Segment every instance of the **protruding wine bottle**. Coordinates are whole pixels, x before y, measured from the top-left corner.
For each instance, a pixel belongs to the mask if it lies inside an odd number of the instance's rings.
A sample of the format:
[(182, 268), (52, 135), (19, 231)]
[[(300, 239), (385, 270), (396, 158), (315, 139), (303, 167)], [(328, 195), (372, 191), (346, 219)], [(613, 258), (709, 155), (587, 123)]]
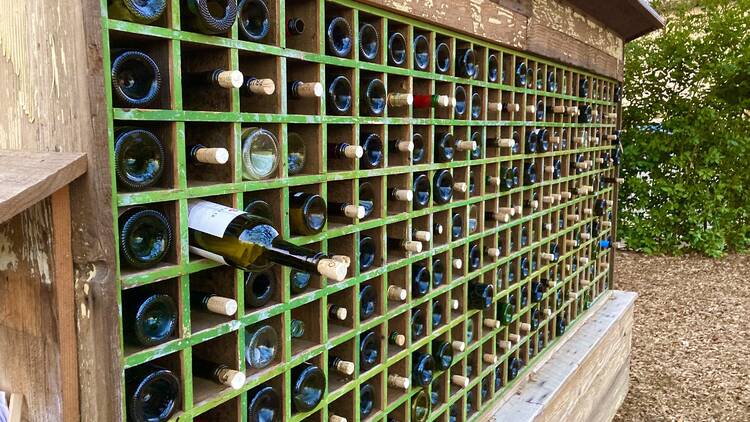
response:
[(476, 77), (478, 69), (476, 61), (477, 61), (476, 52), (471, 48), (464, 49), (458, 49), (456, 56), (456, 67), (458, 76), (471, 79)]
[(328, 20), (326, 32), (326, 48), (327, 54), (329, 54), (340, 57), (347, 57), (350, 55), (352, 48), (352, 31), (349, 23), (343, 16), (336, 16)]
[(229, 316), (233, 316), (237, 311), (237, 302), (233, 299), (224, 297), (211, 293), (196, 291), (192, 291), (190, 295), (191, 303), (191, 307), (195, 309), (199, 309), (220, 315)]
[(162, 176), (166, 158), (166, 153), (163, 144), (152, 132), (145, 129), (130, 127), (115, 128), (115, 141), (114, 154), (115, 172), (119, 187), (125, 190), (140, 190), (157, 184)]
[(125, 370), (125, 395), (128, 420), (136, 422), (166, 421), (178, 407), (181, 391), (179, 379), (172, 371), (152, 364), (148, 363)]
[(380, 167), (383, 161), (384, 154), (383, 143), (379, 135), (375, 133), (370, 133), (361, 135), (363, 155), (359, 162), (362, 169), (374, 169)]
[(166, 342), (175, 332), (177, 325), (177, 307), (173, 299), (168, 295), (138, 291), (128, 295), (123, 307), (123, 335), (125, 343), (149, 347)]
[(333, 354), (329, 354), (329, 368), (337, 373), (342, 376), (348, 377), (354, 374), (355, 366), (353, 362), (347, 361)]
[(343, 142), (341, 143), (328, 143), (328, 149), (329, 159), (337, 160), (352, 159), (361, 159), (364, 155), (364, 151), (363, 147)]
[(419, 351), (414, 351), (412, 355), (412, 377), (413, 385), (418, 386), (427, 387), (432, 381), (435, 364), (434, 358), (430, 355), (426, 353), (422, 353)]
[[(270, 11), (264, 0), (243, 0), (239, 2), (238, 19), (238, 27), (240, 35), (246, 40), (256, 42), (263, 41), (268, 35), (271, 28)], [(301, 27), (304, 28), (304, 22)]]
[(241, 84), (239, 92), (243, 95), (248, 97), (259, 96), (272, 96), (276, 91), (276, 86), (274, 80), (267, 78), (244, 77), (244, 80)]
[(435, 51), (436, 71), (442, 74), (448, 73), (450, 69), (451, 59), (451, 54), (450, 49), (446, 43), (440, 42), (436, 47)]
[(425, 174), (420, 174), (415, 177), (413, 183), (413, 200), (415, 209), (421, 209), (426, 207), (429, 205), (431, 193), (431, 184), (427, 175)]
[(424, 71), (428, 70), (429, 66), (429, 41), (426, 36), (421, 34), (417, 34), (414, 38), (412, 45), (414, 53), (414, 65), (416, 69)]
[(325, 202), (320, 195), (303, 192), (291, 192), (289, 199), (289, 219), (291, 232), (295, 235), (313, 235), (321, 232), (325, 225), (327, 218), (327, 207)]
[(230, 368), (228, 365), (216, 363), (193, 356), (192, 360), (193, 364), (192, 368), (194, 376), (212, 381), (230, 387), (235, 390), (242, 388), (246, 378), (244, 373)]
[(120, 258), (125, 265), (138, 269), (143, 269), (152, 267), (165, 259), (172, 246), (173, 232), (172, 226), (164, 214), (156, 210), (138, 206), (126, 209), (120, 212), (119, 221)]
[(469, 290), (469, 299), (468, 301), (470, 309), (489, 309), (492, 303), (494, 292), (494, 286), (491, 284), (483, 284), (476, 281), (470, 281), (468, 286)]
[(334, 77), (327, 79), (327, 83), (328, 87), (327, 92), (327, 113), (337, 115), (343, 115), (349, 113), (352, 107), (352, 90), (350, 80), (345, 76), (339, 75)]
[(412, 295), (417, 298), (426, 295), (429, 290), (431, 283), (431, 279), (429, 269), (424, 265), (420, 263), (416, 263), (411, 266), (412, 274)]
[(377, 78), (373, 78), (362, 82), (362, 90), (360, 110), (363, 115), (378, 116), (383, 115), (386, 105), (386, 90), (385, 86), (381, 80)]
[(406, 53), (407, 46), (405, 37), (399, 32), (393, 32), (389, 35), (387, 48), (388, 60), (389, 65), (402, 66), (406, 62), (407, 52)]
[(387, 244), (389, 249), (395, 251), (403, 251), (415, 253), (419, 253), (422, 252), (423, 246), (421, 242), (417, 241), (394, 238), (389, 237), (387, 240)]
[(272, 262), (325, 276), (337, 281), (343, 280), (346, 276), (350, 259), (343, 257), (328, 258), (325, 254), (294, 245), (283, 240), (276, 229), (264, 218), (248, 214), (242, 211), (202, 200), (191, 200), (188, 205), (189, 210), (188, 223), (190, 235), (190, 251), (195, 254), (249, 271), (258, 271), (269, 267)]
[(109, 2), (108, 9), (108, 17), (111, 19), (125, 20), (142, 24), (149, 24), (159, 19), (163, 14), (166, 9), (166, 0), (114, 0)]
[(359, 36), (359, 40), (360, 44), (359, 49), (360, 58), (366, 61), (372, 61), (376, 59), (379, 51), (379, 34), (377, 29), (372, 24), (366, 23), (360, 23)]
[(366, 210), (364, 206), (359, 206), (343, 202), (328, 202), (327, 210), (330, 217), (339, 217), (351, 219), (355, 219), (356, 218), (361, 219), (365, 217)]
[(140, 108), (148, 106), (155, 101), (159, 94), (162, 82), (160, 69), (154, 60), (148, 55), (140, 51), (132, 50), (117, 51), (111, 66), (111, 78), (113, 86), (113, 97), (115, 105), (130, 108)]
[(227, 89), (235, 89), (243, 87), (244, 79), (242, 72), (235, 70), (227, 70), (220, 68), (212, 70), (192, 73), (183, 73), (183, 81), (191, 86)]
[(452, 364), (453, 360), (453, 348), (450, 343), (439, 339), (432, 340), (432, 354), (438, 370), (445, 370), (449, 369)]
[(379, 363), (380, 337), (373, 331), (368, 331), (363, 333), (361, 338), (359, 347), (360, 363), (360, 367), (363, 372), (370, 369)]
[(446, 95), (441, 95), (435, 94), (433, 95), (413, 95), (413, 102), (412, 104), (414, 109), (421, 109), (443, 107), (443, 108), (448, 107), (451, 103), (450, 97)]
[(245, 360), (249, 368), (260, 369), (268, 367), (275, 361), (280, 349), (278, 333), (273, 327), (269, 325), (260, 324), (253, 327), (246, 328), (245, 339)]
[(222, 165), (227, 163), (229, 159), (229, 151), (225, 148), (220, 148), (208, 147), (202, 144), (196, 144), (189, 148), (189, 159), (192, 163), (201, 164), (207, 164)]
[(349, 311), (345, 308), (334, 304), (328, 306), (328, 318), (334, 321), (342, 321), (346, 320)]
[(243, 177), (248, 180), (260, 180), (269, 178), (274, 176), (278, 167), (280, 152), (280, 147), (277, 139), (273, 132), (263, 128), (253, 127), (243, 128), (242, 137), (242, 159)]
[[(189, 18), (182, 21), (191, 29), (205, 34), (214, 35), (223, 34), (229, 31), (234, 22), (237, 18), (238, 10), (236, 0), (230, 0), (220, 3), (211, 2), (196, 0), (186, 0), (187, 6), (186, 10), (190, 13)], [(260, 0), (243, 0), (241, 7), (247, 6), (252, 7)]]
[(249, 391), (247, 395), (248, 399), (247, 417), (248, 422), (265, 422), (278, 421), (282, 419), (281, 399), (279, 394), (274, 387), (261, 385)]
[(288, 88), (289, 97), (293, 99), (311, 98), (315, 98), (323, 96), (323, 85), (319, 82), (306, 82), (295, 80), (289, 83)]
[(396, 346), (403, 347), (406, 343), (406, 336), (405, 336), (394, 330), (389, 334), (388, 339), (388, 343)]
[(325, 394), (326, 386), (326, 379), (322, 370), (317, 366), (308, 362), (303, 362), (291, 370), (292, 392), (292, 407), (297, 412), (306, 412), (315, 408), (320, 402)]

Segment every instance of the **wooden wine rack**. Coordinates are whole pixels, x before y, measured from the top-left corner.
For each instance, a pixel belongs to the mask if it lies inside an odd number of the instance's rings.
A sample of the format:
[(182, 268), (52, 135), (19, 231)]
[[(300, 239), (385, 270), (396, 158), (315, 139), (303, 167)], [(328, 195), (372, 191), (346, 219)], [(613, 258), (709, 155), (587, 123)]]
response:
[[(507, 377), (508, 358), (516, 356), (532, 367), (540, 354), (529, 357), (529, 348), (543, 334), (547, 345), (559, 341), (554, 324), (561, 317), (573, 325), (588, 305), (609, 288), (611, 274), (602, 265), (611, 264), (611, 249), (596, 253), (598, 241), (611, 235), (614, 228), (601, 228), (600, 235), (573, 247), (565, 242), (597, 218), (582, 213), (601, 197), (616, 209), (613, 187), (578, 195), (573, 186), (592, 185), (597, 174), (616, 178), (617, 168), (597, 165), (595, 160), (615, 147), (607, 137), (616, 131), (618, 105), (611, 100), (616, 81), (371, 6), (348, 0), (273, 0), (268, 3), (272, 18), (272, 31), (262, 44), (241, 40), (236, 23), (226, 36), (211, 36), (180, 30), (184, 17), (179, 0), (170, 0), (163, 18), (149, 26), (107, 19), (107, 1), (101, 0), (106, 96), (108, 105), (110, 158), (113, 154), (113, 128), (125, 124), (154, 129), (168, 148), (167, 170), (158, 187), (140, 192), (117, 191), (112, 167), (114, 225), (120, 208), (142, 204), (166, 212), (175, 229), (175, 242), (168, 259), (155, 268), (137, 272), (116, 266), (118, 290), (147, 289), (169, 293), (179, 305), (179, 328), (173, 339), (149, 349), (123, 345), (122, 381), (130, 368), (152, 361), (174, 371), (181, 379), (182, 397), (175, 420), (247, 421), (248, 390), (265, 383), (280, 390), (284, 421), (327, 421), (331, 413), (359, 422), (359, 387), (368, 382), (376, 388), (376, 408), (367, 420), (384, 421), (390, 415), (401, 421), (409, 420), (411, 401), (420, 388), (397, 390), (387, 386), (388, 374), (411, 377), (412, 351), (429, 351), (433, 339), (466, 341), (467, 326), (473, 324), (474, 337), (463, 352), (456, 352), (451, 369), (436, 373), (434, 385), (439, 391), (440, 404), (432, 409), (429, 421), (447, 421), (452, 408), (459, 422), (477, 420), (515, 383)], [(299, 296), (290, 293), (288, 268), (274, 267), (279, 281), (272, 303), (258, 310), (245, 307), (243, 273), (188, 254), (187, 200), (199, 197), (240, 208), (251, 198), (261, 198), (275, 206), (274, 225), (293, 243), (352, 257), (349, 277), (338, 283), (315, 277), (310, 288)], [(359, 180), (373, 182), (379, 197), (372, 218), (346, 225), (330, 220), (326, 230), (315, 236), (291, 237), (288, 216), (290, 191), (301, 190), (357, 202)], [(109, 68), (114, 48), (135, 48), (149, 53), (161, 67), (164, 83), (155, 107), (147, 109), (113, 108)], [(469, 110), (460, 118), (450, 109), (387, 108), (384, 118), (359, 115), (360, 80), (364, 76), (379, 76), (390, 91), (453, 95), (455, 85), (465, 86), (469, 105), (472, 93), (481, 95), (480, 119), (472, 119)], [(427, 154), (425, 164), (410, 165), (409, 156), (385, 153), (384, 167), (365, 171), (355, 162), (345, 167), (328, 158), (325, 144), (346, 139), (357, 145), (362, 131), (378, 132), (383, 139), (410, 139), (416, 129), (424, 135)], [(494, 302), (503, 301), (512, 293), (519, 302), (521, 288), (543, 278), (553, 268), (561, 270), (562, 282), (548, 289), (540, 303), (518, 304), (512, 324), (498, 328), (485, 328), (483, 318), (495, 318), (496, 306), (485, 312), (468, 309), (467, 282), (476, 280), (497, 285)], [(455, 181), (468, 183), (470, 170), (476, 175), (476, 193), (456, 193), (450, 203), (417, 210), (389, 200), (385, 194), (389, 186), (410, 187), (415, 174), (433, 175), (440, 169), (451, 169)], [(241, 166), (241, 130), (256, 125), (274, 131), (281, 144), (281, 161), (275, 178), (261, 181), (243, 181)], [(182, 84), (182, 72), (219, 68), (238, 69), (247, 75), (276, 80), (277, 94), (267, 98), (242, 98), (237, 91), (207, 92)], [(350, 116), (328, 115), (325, 99), (288, 101), (287, 81), (322, 81), (332, 72), (347, 75), (352, 82), (354, 106)], [(311, 412), (294, 414), (290, 404), (290, 369), (309, 360), (325, 370), (329, 384), (323, 401)], [(260, 371), (247, 371), (244, 358), (245, 329), (262, 321), (275, 327), (283, 340), (275, 365)], [(433, 52), (437, 41), (448, 43), (453, 56), (457, 47), (472, 46), (479, 55), (479, 76), (472, 81), (455, 76), (455, 56), (448, 74), (436, 74)], [(192, 357), (206, 356), (248, 373), (247, 385), (237, 391), (193, 376)], [(460, 152), (450, 163), (434, 163), (433, 139), (438, 128), (452, 131), (461, 140), (480, 133), (482, 158), (471, 160), (468, 152)], [(350, 59), (325, 55), (325, 22), (331, 15), (343, 15), (353, 27), (354, 47)], [(430, 264), (436, 258), (446, 263), (446, 282), (419, 299), (411, 296), (411, 264)], [(487, 177), (499, 177), (501, 165), (512, 162), (523, 173), (524, 161), (536, 161), (540, 182), (503, 191), (486, 184)], [(196, 288), (236, 299), (240, 308), (235, 318), (221, 317), (191, 309), (189, 295)], [(530, 68), (556, 72), (563, 92), (515, 87), (514, 62), (524, 59)], [(386, 248), (386, 235), (409, 238), (410, 228), (430, 231), (436, 222), (448, 229), (425, 244), (425, 251), (411, 255)], [(567, 147), (538, 154), (525, 154), (526, 133), (535, 127), (568, 132)], [(539, 101), (567, 108), (589, 103), (598, 112), (599, 122), (579, 124), (576, 115), (547, 113), (543, 122), (524, 110)], [(230, 150), (230, 161), (226, 166), (196, 167), (186, 159), (186, 146), (197, 142)], [(304, 136), (308, 166), (303, 175), (287, 176), (287, 134), (291, 129)], [(539, 193), (540, 207), (502, 225), (484, 218), (485, 211), (519, 205), (532, 190)], [(362, 21), (371, 23), (380, 31), (380, 53), (375, 63), (358, 58), (357, 28)], [(361, 334), (372, 329), (382, 337), (379, 364), (365, 372), (360, 369), (358, 347)], [(403, 67), (388, 66), (384, 54), (388, 32), (401, 31), (408, 41), (407, 62)], [(367, 283), (377, 289), (379, 301), (375, 317), (359, 322), (358, 290)], [(357, 242), (365, 234), (379, 242), (376, 263), (370, 271), (359, 272)], [(411, 41), (417, 33), (427, 36), (431, 50), (429, 71), (414, 70)], [(468, 249), (478, 243), (483, 248), (504, 245), (503, 255), (496, 260), (483, 253), (481, 269), (467, 273)], [(355, 362), (355, 375), (343, 380), (328, 369), (329, 352)], [(527, 334), (518, 331), (533, 307), (551, 310), (537, 329)], [(487, 140), (509, 137), (515, 129), (522, 139), (519, 154), (488, 145)], [(427, 335), (412, 342), (410, 315), (419, 308), (427, 318)], [(279, 23), (293, 16), (306, 20), (306, 36), (290, 38)], [(505, 83), (487, 81), (487, 56), (495, 53), (506, 78)], [(350, 316), (340, 325), (325, 318), (328, 303), (348, 307)], [(410, 291), (406, 302), (388, 302), (385, 289), (394, 284)], [(456, 240), (449, 238), (451, 213), (463, 215), (463, 236)], [(561, 246), (559, 262), (546, 264), (539, 258), (554, 240)], [(569, 170), (578, 153), (596, 164), (579, 175)], [(490, 111), (487, 102), (518, 102), (519, 113)], [(408, 338), (404, 349), (389, 345), (385, 338), (394, 327)], [(539, 262), (529, 276), (521, 281), (519, 262), (523, 256)], [(434, 329), (431, 325), (432, 305), (438, 300), (444, 307), (444, 321)], [(305, 338), (290, 340), (290, 320), (306, 322)], [(467, 387), (459, 388), (450, 381), (451, 375), (466, 375), (468, 365), (475, 368)], [(591, 80), (591, 98), (576, 98), (579, 77)], [(542, 169), (560, 158), (563, 176), (553, 180)], [(472, 205), (477, 208), (478, 230), (468, 234), (467, 217)], [(542, 197), (570, 192), (574, 197), (550, 204), (542, 203)], [(510, 350), (501, 350), (497, 341), (507, 341), (511, 333), (522, 335)], [(522, 227), (528, 232), (528, 245), (519, 247)], [(484, 363), (483, 354), (498, 355), (496, 364)], [(573, 142), (586, 133), (590, 140), (586, 145)], [(461, 270), (449, 265), (455, 258), (464, 261)], [(568, 213), (580, 215), (579, 222), (567, 222)], [(495, 389), (495, 374), (503, 377), (501, 388)], [(542, 234), (544, 224), (553, 224), (552, 233)], [(515, 274), (515, 283), (507, 284), (509, 270)], [(458, 300), (459, 310), (450, 310), (449, 302)], [(483, 398), (482, 387), (490, 389)]]

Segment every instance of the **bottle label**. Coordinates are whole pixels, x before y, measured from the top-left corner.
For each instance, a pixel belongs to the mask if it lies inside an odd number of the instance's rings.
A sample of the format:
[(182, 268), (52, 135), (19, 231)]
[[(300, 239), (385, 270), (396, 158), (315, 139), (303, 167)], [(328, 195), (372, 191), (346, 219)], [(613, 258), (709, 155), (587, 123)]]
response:
[(195, 230), (218, 237), (223, 237), (226, 229), (233, 220), (238, 216), (245, 214), (244, 211), (228, 207), (218, 204), (202, 200), (193, 200), (188, 203), (188, 227)]
[(206, 250), (193, 246), (189, 246), (189, 251), (194, 254), (202, 257), (224, 265), (229, 265), (222, 256)]

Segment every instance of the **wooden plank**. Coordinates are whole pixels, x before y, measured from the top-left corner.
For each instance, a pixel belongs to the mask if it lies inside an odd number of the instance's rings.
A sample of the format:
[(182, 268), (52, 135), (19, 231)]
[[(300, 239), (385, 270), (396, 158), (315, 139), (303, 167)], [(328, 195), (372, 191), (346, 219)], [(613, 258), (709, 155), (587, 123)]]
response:
[(8, 422), (20, 422), (22, 417), (23, 411), (23, 395), (15, 393), (10, 394), (9, 413), (9, 417)]
[(595, 17), (605, 25), (615, 31), (627, 42), (664, 27), (665, 21), (646, 0), (631, 0), (609, 1), (605, 2), (585, 0), (566, 0), (585, 13)]
[(36, 152), (9, 150), (0, 150), (0, 205), (0, 223), (5, 222), (12, 217), (64, 187), (86, 172), (86, 161), (85, 154), (76, 153)]
[(610, 420), (626, 395), (633, 319), (633, 309), (636, 293), (616, 291), (609, 300), (586, 321), (582, 324), (580, 330), (566, 340), (560, 349), (551, 356), (549, 360), (534, 371), (534, 375), (508, 401), (489, 413), (497, 422), (504, 421), (600, 421)]

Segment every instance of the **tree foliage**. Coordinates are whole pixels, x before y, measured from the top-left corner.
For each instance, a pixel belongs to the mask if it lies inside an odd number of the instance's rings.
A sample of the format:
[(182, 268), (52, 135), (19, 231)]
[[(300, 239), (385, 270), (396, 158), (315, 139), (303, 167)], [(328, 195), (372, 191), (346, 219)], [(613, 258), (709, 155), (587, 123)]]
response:
[(624, 154), (622, 173), (627, 179), (621, 190), (620, 233), (630, 247), (649, 253), (681, 253), (692, 249), (715, 257), (729, 251), (747, 251), (750, 247), (750, 0), (654, 1), (655, 7), (668, 17), (667, 28), (627, 46), (625, 67), (626, 91), (624, 106), (624, 127), (629, 130), (623, 138)]

